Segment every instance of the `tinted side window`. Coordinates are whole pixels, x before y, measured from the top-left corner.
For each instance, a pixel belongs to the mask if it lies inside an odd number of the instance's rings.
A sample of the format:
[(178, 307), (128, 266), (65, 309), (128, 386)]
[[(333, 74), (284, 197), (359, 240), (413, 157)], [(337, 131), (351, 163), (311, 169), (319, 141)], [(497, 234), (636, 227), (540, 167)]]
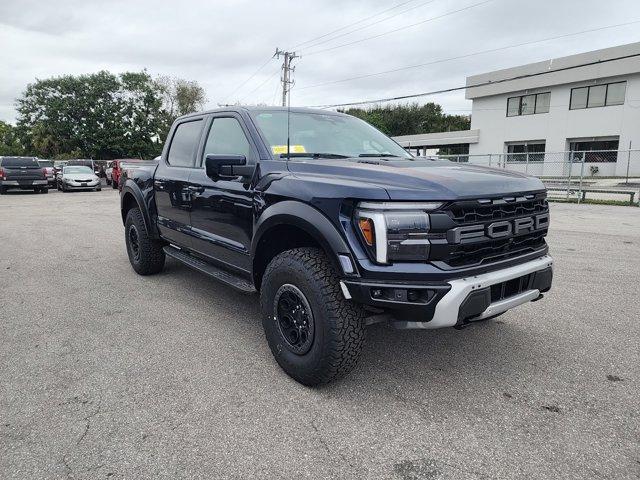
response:
[(176, 129), (172, 139), (168, 154), (167, 161), (171, 166), (189, 167), (193, 166), (195, 152), (197, 148), (203, 123), (202, 120), (188, 122), (179, 124)]
[(244, 155), (248, 160), (251, 156), (251, 148), (249, 143), (240, 124), (235, 118), (225, 117), (215, 118), (213, 122), (206, 141), (204, 152), (204, 158), (208, 154), (223, 154)]

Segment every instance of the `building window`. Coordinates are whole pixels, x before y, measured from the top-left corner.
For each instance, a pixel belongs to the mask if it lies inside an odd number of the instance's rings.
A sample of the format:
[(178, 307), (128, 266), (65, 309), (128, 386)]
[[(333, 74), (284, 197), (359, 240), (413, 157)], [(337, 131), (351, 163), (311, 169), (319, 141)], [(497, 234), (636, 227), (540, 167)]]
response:
[(540, 162), (544, 161), (544, 156), (546, 143), (538, 141), (539, 142), (527, 142), (507, 143), (507, 153), (506, 158), (507, 162)]
[(569, 142), (572, 162), (580, 162), (584, 159), (585, 162), (603, 163), (615, 163), (617, 160), (619, 144), (619, 139), (595, 139), (591, 140), (575, 140)]
[(508, 98), (507, 105), (507, 117), (544, 113), (548, 113), (550, 105), (550, 92), (546, 92), (542, 93), (513, 97)]
[(618, 82), (608, 84), (574, 88), (571, 91), (570, 110), (608, 106), (624, 104), (626, 90), (626, 82)]

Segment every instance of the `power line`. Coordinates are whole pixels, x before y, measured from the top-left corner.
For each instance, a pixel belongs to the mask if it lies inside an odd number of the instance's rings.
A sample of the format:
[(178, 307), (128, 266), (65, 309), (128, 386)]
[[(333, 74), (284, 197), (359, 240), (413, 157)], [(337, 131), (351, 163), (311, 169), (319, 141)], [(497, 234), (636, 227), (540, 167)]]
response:
[(327, 43), (359, 31), (363, 30), (396, 17), (410, 11), (432, 3), (437, 0), (429, 0), (399, 12), (392, 15), (378, 20), (374, 22), (343, 33), (339, 35), (333, 37), (313, 44), (304, 48), (306, 49), (313, 48), (320, 45)]
[(379, 38), (383, 36), (397, 32), (406, 30), (413, 27), (458, 13), (492, 2), (493, 0), (486, 0), (455, 10), (451, 11), (411, 24), (375, 35), (354, 41), (323, 49), (306, 53), (305, 56), (314, 55), (364, 42), (369, 40)]
[(640, 23), (640, 19), (634, 21), (575, 32), (542, 39), (524, 42), (475, 52), (456, 56), (413, 65), (404, 66), (388, 70), (355, 76), (301, 87), (297, 90), (302, 90), (320, 87), (322, 86), (340, 83), (392, 73), (417, 68), (428, 66), (449, 61), (467, 58), (482, 54), (493, 53), (500, 51), (544, 42), (608, 29)]
[(251, 95), (260, 89), (269, 81), (280, 72), (280, 68), (274, 72), (256, 87), (251, 91), (240, 99), (241, 104), (243, 100)]
[(359, 24), (389, 11), (396, 9), (416, 0), (408, 0), (394, 6), (381, 11), (373, 15), (364, 18), (355, 22), (351, 23), (332, 31), (327, 33), (298, 44), (292, 47), (292, 49), (296, 48), (326, 37), (355, 25)]
[(256, 76), (276, 55), (274, 54), (266, 61), (255, 71), (244, 81), (239, 84), (232, 92), (225, 97), (225, 102), (233, 95), (237, 92), (246, 84)]
[(630, 58), (639, 57), (640, 53), (637, 53), (604, 60), (598, 60), (577, 65), (571, 66), (529, 74), (525, 74), (498, 80), (485, 82), (477, 84), (449, 88), (427, 92), (372, 100), (325, 105), (319, 105), (311, 106), (311, 108), (329, 108), (364, 105), (374, 103), (380, 103), (399, 100), (403, 100), (462, 90), (497, 84), (555, 73), (593, 65), (597, 65), (614, 61), (622, 60)]

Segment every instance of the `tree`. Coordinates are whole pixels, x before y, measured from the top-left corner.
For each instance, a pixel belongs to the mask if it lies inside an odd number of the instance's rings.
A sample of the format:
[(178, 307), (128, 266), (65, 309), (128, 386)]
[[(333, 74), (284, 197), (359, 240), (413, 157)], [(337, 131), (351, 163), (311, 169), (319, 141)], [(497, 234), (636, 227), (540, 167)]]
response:
[(163, 129), (166, 135), (172, 123), (177, 117), (201, 110), (206, 102), (206, 95), (204, 89), (196, 82), (168, 76), (158, 76), (155, 80), (155, 84), (161, 96), (164, 114), (164, 125)]
[(15, 127), (8, 123), (0, 121), (0, 156), (10, 156), (15, 155), (17, 156), (24, 155), (24, 148), (19, 138), (17, 130)]
[(358, 117), (370, 123), (388, 135), (393, 136), (426, 133), (464, 130), (470, 128), (470, 118), (466, 116), (444, 114), (440, 105), (431, 102), (423, 105), (417, 103), (401, 105), (375, 106), (367, 109), (355, 108), (347, 109), (345, 113)]
[(145, 72), (128, 72), (117, 75), (104, 71), (93, 74), (76, 76), (70, 75), (41, 80), (29, 85), (17, 102), (18, 119), (17, 130), (27, 151), (43, 158), (66, 156), (79, 151), (83, 157), (101, 159), (129, 157), (149, 157), (158, 155), (165, 137), (161, 137), (164, 117), (161, 96), (152, 78)]

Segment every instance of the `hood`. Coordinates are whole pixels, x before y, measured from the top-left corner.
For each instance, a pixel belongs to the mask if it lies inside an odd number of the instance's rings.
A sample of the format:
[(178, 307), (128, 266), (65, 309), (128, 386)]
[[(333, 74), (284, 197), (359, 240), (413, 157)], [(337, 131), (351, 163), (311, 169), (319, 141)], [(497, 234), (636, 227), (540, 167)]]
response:
[(544, 186), (539, 179), (501, 169), (489, 168), (466, 163), (455, 163), (445, 160), (417, 159), (413, 160), (366, 158), (352, 159), (319, 159), (315, 160), (303, 159), (289, 160), (288, 165), (289, 171), (300, 177), (307, 176), (333, 177), (338, 184), (340, 179), (378, 186), (385, 189), (391, 199), (408, 200), (453, 200), (463, 198), (475, 198), (543, 190)]
[(76, 180), (86, 180), (93, 181), (98, 179), (98, 178), (94, 173), (90, 172), (86, 173), (67, 173), (63, 174), (63, 178), (65, 179)]

